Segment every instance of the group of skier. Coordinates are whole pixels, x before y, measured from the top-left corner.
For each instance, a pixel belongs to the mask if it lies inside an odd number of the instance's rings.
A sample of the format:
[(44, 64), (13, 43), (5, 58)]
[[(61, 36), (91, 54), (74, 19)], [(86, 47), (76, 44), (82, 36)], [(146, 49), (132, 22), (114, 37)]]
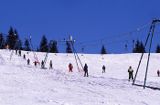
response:
[[(41, 62), (41, 68), (44, 69), (45, 69), (45, 63), (43, 59)], [(52, 62), (52, 60), (50, 60), (49, 67), (49, 69), (53, 69)]]
[[(128, 81), (133, 80), (133, 75), (134, 69), (133, 71), (132, 66), (129, 66), (128, 71)], [(88, 71), (88, 66), (86, 62), (83, 68), (84, 73), (84, 77), (88, 77), (89, 76)], [(73, 65), (70, 63), (69, 62), (68, 69), (69, 67), (69, 72), (73, 72)], [(44, 69), (45, 67), (45, 63), (42, 59), (41, 64), (41, 68)], [(50, 60), (49, 65), (49, 69), (53, 69), (52, 60)], [(105, 73), (106, 72), (106, 68), (104, 64), (102, 67), (102, 73)], [(21, 56), (21, 50), (16, 50), (16, 56), (18, 52), (18, 56)], [(160, 77), (160, 70), (157, 70), (157, 76)], [(28, 57), (27, 61), (27, 65), (30, 65), (30, 60)], [(35, 61), (33, 62), (35, 66), (36, 67), (39, 62)], [(24, 59), (26, 60), (26, 56), (24, 53), (23, 58)]]
[[(83, 68), (84, 73), (84, 77), (88, 77), (89, 76), (88, 73), (88, 66), (86, 62)], [(69, 72), (73, 72), (73, 66), (70, 62), (68, 66)], [(106, 68), (104, 64), (102, 67), (102, 73), (105, 73), (105, 70)]]
[(16, 48), (15, 52), (16, 50), (16, 56), (17, 54), (18, 52), (18, 56), (21, 56), (21, 50), (17, 50)]

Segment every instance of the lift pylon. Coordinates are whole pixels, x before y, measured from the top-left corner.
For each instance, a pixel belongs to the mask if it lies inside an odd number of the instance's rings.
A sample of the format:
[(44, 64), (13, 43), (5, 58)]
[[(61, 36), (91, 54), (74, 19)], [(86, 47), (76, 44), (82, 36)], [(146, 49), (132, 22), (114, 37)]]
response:
[(153, 19), (151, 23), (151, 24), (148, 35), (147, 36), (144, 47), (146, 48), (146, 47), (149, 41), (149, 50), (147, 58), (147, 62), (145, 74), (144, 80), (144, 84), (143, 85), (139, 85), (135, 83), (136, 79), (139, 69), (140, 66), (144, 55), (144, 52), (142, 53), (140, 58), (138, 66), (134, 77), (133, 82), (132, 84), (135, 85), (139, 86), (143, 86), (144, 90), (146, 88), (144, 87), (148, 87), (152, 88), (150, 86), (146, 86), (147, 77), (149, 64), (150, 58), (151, 49), (153, 40), (154, 32), (156, 24), (160, 22), (160, 19)]

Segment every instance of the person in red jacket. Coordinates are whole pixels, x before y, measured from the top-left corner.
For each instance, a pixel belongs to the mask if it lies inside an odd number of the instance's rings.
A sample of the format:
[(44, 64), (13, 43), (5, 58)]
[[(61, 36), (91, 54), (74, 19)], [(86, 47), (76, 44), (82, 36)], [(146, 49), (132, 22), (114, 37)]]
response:
[(73, 72), (73, 65), (70, 63), (69, 62), (68, 69), (69, 67), (69, 72)]

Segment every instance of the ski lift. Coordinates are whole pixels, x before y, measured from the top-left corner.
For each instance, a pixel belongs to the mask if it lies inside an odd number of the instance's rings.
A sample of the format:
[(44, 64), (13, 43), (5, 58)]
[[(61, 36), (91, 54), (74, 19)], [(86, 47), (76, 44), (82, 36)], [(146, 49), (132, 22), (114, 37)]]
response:
[(33, 51), (35, 62), (37, 62), (39, 65), (40, 63), (36, 54), (33, 49), (34, 49), (32, 43), (31, 38), (32, 38), (30, 34), (29, 39), (29, 41), (31, 48), (32, 53)]
[(53, 40), (51, 40), (48, 46), (49, 48), (47, 52), (43, 61), (44, 61), (44, 67), (45, 67), (48, 57), (49, 52), (51, 47), (49, 47), (53, 44)]
[(69, 37), (69, 43), (70, 43), (73, 50), (73, 52), (76, 62), (78, 71), (80, 72), (79, 64), (79, 62), (81, 67), (83, 70), (83, 66), (81, 61), (77, 53), (75, 47), (74, 49), (74, 45), (75, 39), (74, 41), (71, 35)]
[(71, 35), (69, 35), (69, 41), (72, 41), (73, 39)]
[(143, 85), (138, 84), (134, 83), (136, 82), (136, 78), (139, 70), (139, 68), (141, 64), (142, 58), (143, 60), (144, 52), (142, 53), (140, 58), (136, 72), (134, 77), (133, 82), (132, 84), (137, 86), (141, 86), (145, 89), (147, 87), (148, 88), (160, 90), (160, 88), (151, 86), (146, 86), (146, 84), (148, 71), (150, 59), (151, 50), (153, 38), (155, 29), (157, 23), (160, 23), (160, 20), (158, 19), (153, 19), (150, 27), (149, 32), (145, 41), (145, 45), (144, 46), (146, 49), (148, 41), (150, 41), (149, 44), (150, 42), (149, 47), (149, 52), (147, 58), (148, 56), (146, 68), (145, 72), (144, 83)]

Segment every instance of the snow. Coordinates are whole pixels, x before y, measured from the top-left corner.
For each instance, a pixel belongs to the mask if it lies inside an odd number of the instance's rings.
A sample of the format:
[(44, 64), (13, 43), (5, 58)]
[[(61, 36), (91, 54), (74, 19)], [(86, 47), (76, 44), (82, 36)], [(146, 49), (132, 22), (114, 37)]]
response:
[[(21, 55), (26, 54), (26, 58), (31, 58), (31, 65), (27, 66), (27, 61), (22, 58), (14, 53), (11, 60), (10, 59), (11, 51), (7, 50), (0, 50), (0, 105), (160, 105), (160, 90), (154, 90), (149, 88), (143, 89), (143, 87), (133, 86), (132, 83), (128, 81), (128, 74), (127, 70), (130, 65), (133, 67), (135, 73), (141, 54), (109, 54), (105, 55), (93, 54), (78, 54), (83, 64), (87, 63), (89, 67), (89, 77), (83, 77), (83, 71), (78, 71), (75, 60), (73, 54), (64, 54), (60, 53), (56, 54), (50, 53), (46, 64), (47, 69), (41, 69), (40, 66), (34, 67), (34, 56), (33, 52), (29, 52), (23, 51)], [(160, 55), (153, 53), (151, 56), (151, 60), (149, 66), (147, 81), (147, 85), (156, 87), (160, 88), (160, 77), (157, 77), (156, 71), (160, 68)], [(145, 54), (139, 71), (137, 77), (136, 83), (143, 85), (147, 56), (147, 54)], [(37, 54), (39, 61), (43, 60), (45, 56), (45, 53), (35, 52)], [(72, 63), (74, 68), (72, 73), (68, 71), (68, 63)], [(49, 65), (49, 60), (53, 61), (53, 69), (48, 69)], [(106, 73), (102, 73), (102, 65), (106, 65)]]

